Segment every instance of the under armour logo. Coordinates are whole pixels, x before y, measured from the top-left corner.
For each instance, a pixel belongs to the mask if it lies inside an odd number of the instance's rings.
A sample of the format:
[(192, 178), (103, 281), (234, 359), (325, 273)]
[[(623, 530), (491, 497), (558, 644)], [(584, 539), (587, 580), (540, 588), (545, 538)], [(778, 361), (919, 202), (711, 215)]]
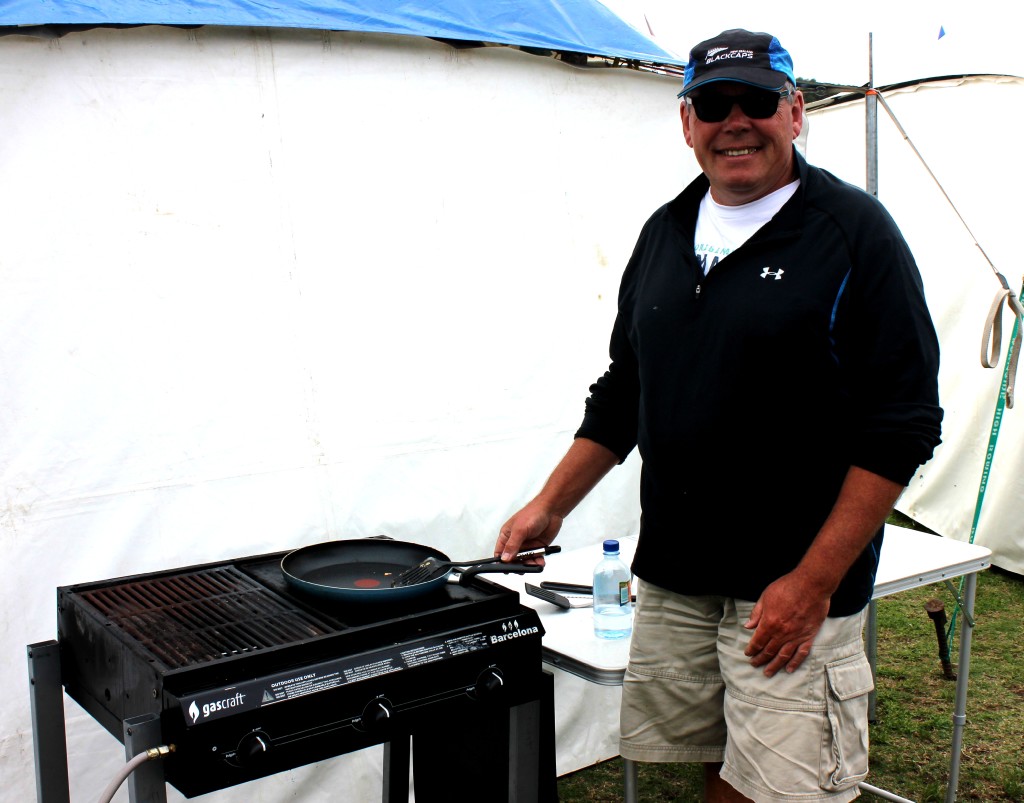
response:
[(775, 280), (781, 280), (785, 269), (780, 269), (776, 271), (772, 271), (769, 267), (765, 267), (762, 272), (760, 276), (762, 279), (766, 279), (769, 277), (774, 277)]

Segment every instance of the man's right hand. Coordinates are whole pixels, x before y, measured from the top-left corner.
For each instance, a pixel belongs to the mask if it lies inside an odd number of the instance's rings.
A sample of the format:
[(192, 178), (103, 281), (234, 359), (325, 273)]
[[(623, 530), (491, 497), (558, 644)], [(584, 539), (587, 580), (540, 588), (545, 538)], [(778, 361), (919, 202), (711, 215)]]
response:
[[(506, 562), (511, 561), (520, 550), (548, 547), (558, 534), (564, 519), (586, 495), (618, 461), (617, 456), (605, 447), (583, 437), (576, 439), (550, 476), (539, 494), (501, 527), (493, 554)], [(543, 565), (542, 557), (527, 562)]]
[[(554, 540), (560, 530), (563, 518), (550, 512), (535, 500), (513, 515), (501, 528), (495, 547), (494, 554), (507, 562), (513, 559), (516, 554), (521, 551), (549, 546)], [(525, 562), (543, 564), (543, 558), (533, 558)]]

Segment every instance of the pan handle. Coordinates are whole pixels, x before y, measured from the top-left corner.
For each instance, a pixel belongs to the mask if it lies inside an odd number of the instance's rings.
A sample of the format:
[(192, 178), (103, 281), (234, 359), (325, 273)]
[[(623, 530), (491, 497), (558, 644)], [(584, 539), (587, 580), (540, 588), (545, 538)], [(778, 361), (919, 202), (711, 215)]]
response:
[(462, 583), (478, 574), (486, 572), (523, 574), (540, 572), (545, 567), (541, 564), (520, 563), (522, 559), (555, 554), (561, 551), (561, 545), (549, 545), (549, 546), (525, 551), (518, 553), (514, 562), (504, 562), (498, 557), (477, 562), (467, 569), (468, 564), (456, 564), (456, 570), (460, 572), (459, 582)]
[(530, 564), (508, 563), (496, 559), (491, 562), (470, 567), (459, 571), (459, 584), (465, 584), (477, 574), (486, 573), (514, 573), (518, 574), (542, 572), (544, 568), (542, 565)]

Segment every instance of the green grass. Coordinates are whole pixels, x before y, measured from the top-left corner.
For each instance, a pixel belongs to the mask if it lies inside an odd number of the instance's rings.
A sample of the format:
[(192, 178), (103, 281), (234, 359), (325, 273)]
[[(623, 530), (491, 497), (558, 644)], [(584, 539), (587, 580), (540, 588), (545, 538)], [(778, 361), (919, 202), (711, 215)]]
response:
[[(943, 583), (882, 598), (877, 602), (878, 644), (876, 722), (872, 725), (869, 783), (920, 803), (944, 802), (949, 767), (955, 682), (944, 678), (934, 624), (923, 607), (931, 597), (943, 601), (948, 616), (952, 616), (956, 601)], [(992, 570), (978, 575), (967, 709), (957, 801), (1024, 802), (1024, 581), (1019, 576)], [(687, 803), (703, 799), (700, 766), (673, 764), (641, 764), (637, 775), (641, 803)], [(558, 786), (560, 801), (622, 801), (622, 761), (615, 759), (560, 778)], [(966, 625), (959, 615), (951, 648), (953, 665), (957, 660), (960, 630)], [(863, 800), (878, 799), (866, 793)]]

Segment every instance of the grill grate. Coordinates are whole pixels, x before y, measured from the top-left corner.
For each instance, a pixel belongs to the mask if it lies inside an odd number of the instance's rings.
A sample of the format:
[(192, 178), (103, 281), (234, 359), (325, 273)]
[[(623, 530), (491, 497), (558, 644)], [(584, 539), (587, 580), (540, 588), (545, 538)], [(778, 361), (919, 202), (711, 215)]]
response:
[(294, 606), (248, 577), (233, 566), (223, 566), (196, 572), (130, 582), (85, 592), (81, 596), (99, 612), (168, 668), (173, 669), (286, 644), (334, 632), (338, 629)]

